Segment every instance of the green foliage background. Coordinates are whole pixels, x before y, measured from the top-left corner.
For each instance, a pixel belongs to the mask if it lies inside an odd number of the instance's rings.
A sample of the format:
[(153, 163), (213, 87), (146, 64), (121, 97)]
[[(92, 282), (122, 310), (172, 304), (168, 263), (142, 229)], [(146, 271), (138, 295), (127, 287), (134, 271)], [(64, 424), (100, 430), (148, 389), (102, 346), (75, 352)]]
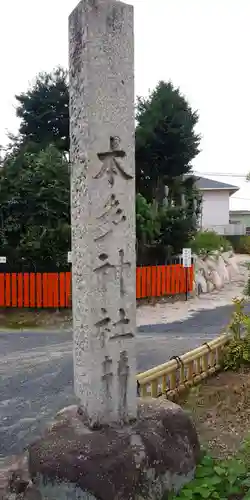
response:
[[(40, 268), (66, 267), (67, 252), (70, 248), (70, 190), (69, 167), (69, 96), (67, 71), (60, 67), (49, 73), (40, 73), (27, 91), (16, 96), (17, 105), (16, 114), (21, 119), (18, 136), (9, 135), (9, 145), (1, 156), (0, 185), (0, 242), (2, 255), (7, 255), (9, 265), (17, 267), (24, 261)], [(167, 257), (180, 251), (196, 233), (201, 201), (195, 187), (195, 179), (192, 173), (192, 161), (199, 152), (200, 137), (195, 131), (199, 116), (193, 111), (179, 89), (174, 88), (171, 82), (159, 82), (155, 90), (145, 99), (139, 98), (137, 103), (136, 150), (136, 183), (137, 187), (136, 208), (137, 236), (137, 255), (138, 263), (164, 263)], [(166, 197), (166, 185), (168, 193)]]

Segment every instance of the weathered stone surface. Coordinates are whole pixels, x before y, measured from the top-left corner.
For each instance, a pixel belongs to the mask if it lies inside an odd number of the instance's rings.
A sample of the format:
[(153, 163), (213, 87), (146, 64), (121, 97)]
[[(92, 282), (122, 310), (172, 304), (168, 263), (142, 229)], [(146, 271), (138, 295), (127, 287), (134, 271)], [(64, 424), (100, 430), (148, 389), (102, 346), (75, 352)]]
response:
[(143, 399), (138, 404), (138, 420), (131, 425), (122, 428), (117, 426), (108, 427), (97, 430), (88, 430), (76, 407), (65, 409), (41, 439), (29, 447), (30, 465), (30, 473), (43, 497), (49, 500), (65, 500), (71, 498), (106, 500), (160, 500), (164, 491), (174, 489), (179, 490), (183, 484), (192, 479), (199, 454), (199, 444), (195, 429), (188, 415), (177, 405), (164, 399)]
[(223, 287), (223, 283), (222, 279), (216, 270), (212, 270), (211, 273), (211, 280), (214, 286), (217, 290), (219, 290)]
[(205, 277), (199, 272), (197, 272), (195, 276), (196, 287), (197, 291), (198, 294), (203, 293), (207, 293), (207, 283)]
[[(222, 252), (221, 254), (218, 252), (214, 252), (207, 257), (203, 259), (196, 256), (195, 261), (195, 271), (196, 293), (198, 290), (203, 293), (210, 292), (215, 288), (219, 290), (225, 285), (238, 276), (240, 272), (234, 255), (232, 251), (228, 252)], [(206, 283), (206, 287), (204, 284), (204, 279)], [(200, 277), (202, 274), (202, 278)]]
[(197, 258), (195, 262), (195, 269), (198, 271), (202, 271), (202, 273), (207, 281), (208, 277), (209, 279), (210, 272), (208, 267), (206, 263), (203, 259), (199, 258)]
[(234, 254), (232, 250), (226, 252), (222, 252), (222, 256), (225, 262), (229, 262), (227, 261), (234, 256)]
[(204, 260), (206, 261), (204, 261), (207, 267), (210, 271), (215, 270), (217, 270), (217, 259), (211, 256), (209, 256), (209, 257)]
[(228, 265), (233, 269), (235, 274), (238, 275), (239, 273), (239, 267), (236, 260), (235, 256), (232, 256), (228, 261)]
[(213, 281), (208, 280), (207, 283), (207, 292), (210, 293), (215, 289), (213, 288), (215, 288), (213, 283), (211, 282)]
[(229, 281), (229, 274), (227, 269), (226, 264), (222, 256), (220, 255), (218, 258), (218, 264), (217, 268), (218, 272), (222, 279), (224, 283), (228, 283)]
[(12, 456), (0, 463), (0, 500), (42, 500), (41, 494), (37, 489), (34, 484), (31, 480), (28, 468), (28, 457), (27, 452), (19, 456)]
[(82, 0), (72, 13), (69, 20), (70, 60), (70, 118), (71, 166), (72, 274), (75, 391), (91, 427), (113, 422), (127, 423), (136, 417), (136, 360), (135, 356), (136, 306), (135, 263), (135, 182), (134, 149), (134, 86), (133, 7), (114, 0)]

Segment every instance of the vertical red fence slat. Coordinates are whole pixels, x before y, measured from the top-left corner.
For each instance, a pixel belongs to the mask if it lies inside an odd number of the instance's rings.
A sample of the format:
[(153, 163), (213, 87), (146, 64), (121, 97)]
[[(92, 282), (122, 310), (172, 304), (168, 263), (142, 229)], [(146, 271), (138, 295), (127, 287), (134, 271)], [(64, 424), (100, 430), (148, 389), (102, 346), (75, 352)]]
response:
[(146, 293), (145, 297), (152, 297), (152, 267), (148, 266), (144, 268), (146, 269)]
[(163, 265), (162, 267), (161, 278), (161, 295), (164, 296), (166, 295), (166, 266)]
[(51, 273), (48, 275), (49, 281), (49, 307), (59, 308), (59, 290), (58, 273)]
[(11, 276), (11, 303), (12, 307), (17, 307), (18, 301), (17, 284), (17, 275), (16, 273), (12, 273)]
[(41, 273), (37, 273), (36, 276), (36, 307), (40, 308), (43, 307), (42, 296), (42, 275)]
[(186, 291), (186, 287), (188, 274), (187, 274), (188, 272), (189, 271), (182, 267), (184, 266), (179, 265), (179, 293), (185, 293)]
[(18, 291), (18, 308), (22, 308), (23, 306), (23, 277), (22, 273), (18, 273), (17, 279)]
[(176, 272), (175, 265), (171, 265), (169, 266), (170, 274), (170, 286), (169, 295), (173, 295), (176, 294)]
[(157, 293), (157, 268), (156, 266), (152, 266), (151, 269), (151, 295), (152, 297), (156, 297)]
[(70, 307), (72, 303), (71, 294), (71, 274), (70, 272), (66, 272), (65, 274), (65, 278), (66, 298), (66, 307)]
[(55, 308), (59, 308), (60, 304), (59, 299), (59, 273), (54, 273), (54, 281), (53, 294), (53, 298), (54, 306)]
[(36, 303), (35, 286), (35, 273), (30, 273), (29, 289), (30, 307), (33, 308), (35, 307)]
[(29, 308), (30, 303), (29, 298), (29, 275), (28, 273), (24, 273), (23, 276), (23, 282), (24, 300), (24, 307)]
[(172, 295), (179, 293), (179, 272), (178, 265), (176, 264), (174, 265), (172, 265)]
[(162, 296), (162, 272), (163, 266), (157, 266), (156, 269), (156, 295), (157, 297)]
[(142, 267), (141, 270), (141, 298), (143, 298), (147, 297), (147, 269), (146, 267)]
[(5, 305), (5, 291), (4, 274), (0, 274), (0, 307), (4, 307)]
[(11, 277), (10, 273), (6, 273), (5, 276), (5, 303), (6, 307), (10, 307), (11, 305)]
[(65, 285), (65, 273), (61, 272), (60, 274), (59, 272), (59, 307), (60, 307), (64, 308), (66, 304)]
[(0, 276), (0, 307), (4, 307), (5, 305), (5, 278), (4, 274), (1, 273)]
[(142, 269), (141, 267), (137, 267), (136, 270), (136, 298), (141, 298), (141, 269)]
[(53, 307), (53, 293), (54, 279), (54, 275), (50, 273), (50, 274), (47, 275), (47, 303), (48, 307)]
[(48, 273), (43, 273), (42, 276), (42, 307), (47, 308), (48, 306)]
[(168, 295), (170, 294), (170, 277), (171, 273), (170, 266), (165, 266), (165, 294)]

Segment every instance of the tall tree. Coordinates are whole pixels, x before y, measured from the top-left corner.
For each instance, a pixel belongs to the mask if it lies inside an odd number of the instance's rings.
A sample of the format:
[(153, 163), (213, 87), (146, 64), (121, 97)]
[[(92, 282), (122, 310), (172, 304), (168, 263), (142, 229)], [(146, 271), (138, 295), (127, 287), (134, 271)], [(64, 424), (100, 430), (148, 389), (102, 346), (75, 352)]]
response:
[(198, 121), (198, 112), (193, 111), (179, 89), (175, 89), (171, 82), (167, 83), (161, 81), (147, 99), (139, 97), (137, 106), (136, 149), (136, 164), (137, 190), (149, 201), (156, 200), (161, 204), (165, 196), (165, 186), (168, 186), (170, 191), (169, 196), (175, 196), (181, 192), (180, 183), (184, 175), (190, 173), (192, 168), (191, 162), (199, 152), (200, 137), (195, 131), (195, 127)]
[(26, 146), (29, 144), (34, 144), (42, 149), (50, 144), (54, 144), (60, 151), (69, 151), (69, 103), (68, 80), (67, 71), (60, 67), (58, 67), (50, 73), (43, 72), (37, 76), (34, 83), (28, 91), (15, 96), (18, 103), (16, 113), (21, 120), (19, 131), (19, 136), (17, 140), (19, 150), (21, 145)]
[(139, 97), (137, 106), (136, 149), (136, 169), (137, 191), (146, 199), (148, 204), (153, 207), (155, 220), (157, 220), (158, 230), (158, 236), (154, 244), (160, 251), (161, 259), (170, 254), (180, 252), (181, 248), (186, 245), (191, 237), (195, 235), (200, 206), (200, 199), (195, 186), (195, 178), (192, 174), (192, 161), (199, 152), (200, 137), (195, 130), (198, 120), (197, 112), (193, 111), (179, 89), (175, 89), (171, 82), (166, 83), (161, 81), (147, 99)]
[(68, 163), (63, 154), (56, 149), (53, 144), (36, 154), (32, 153), (24, 153), (21, 164), (14, 159), (8, 161), (2, 168), (0, 172), (0, 200), (1, 204), (0, 237), (1, 250), (7, 255), (9, 262), (14, 266), (24, 260), (31, 263), (35, 262), (37, 266), (42, 268), (65, 266), (67, 259), (67, 253), (70, 248), (70, 188)]

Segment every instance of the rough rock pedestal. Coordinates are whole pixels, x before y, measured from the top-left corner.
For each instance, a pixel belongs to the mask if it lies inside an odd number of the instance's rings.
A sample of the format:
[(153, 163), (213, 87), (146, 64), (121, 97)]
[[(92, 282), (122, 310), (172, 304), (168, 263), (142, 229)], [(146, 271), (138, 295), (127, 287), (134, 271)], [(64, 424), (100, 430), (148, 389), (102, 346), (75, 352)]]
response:
[(123, 428), (112, 426), (98, 430), (90, 430), (78, 412), (78, 407), (72, 407), (61, 412), (43, 438), (30, 447), (30, 472), (43, 499), (52, 500), (128, 500), (160, 500), (166, 491), (179, 490), (187, 481), (192, 480), (199, 454), (199, 445), (195, 428), (186, 413), (178, 406), (170, 401), (158, 399), (142, 399), (138, 405), (138, 418), (136, 422)]

